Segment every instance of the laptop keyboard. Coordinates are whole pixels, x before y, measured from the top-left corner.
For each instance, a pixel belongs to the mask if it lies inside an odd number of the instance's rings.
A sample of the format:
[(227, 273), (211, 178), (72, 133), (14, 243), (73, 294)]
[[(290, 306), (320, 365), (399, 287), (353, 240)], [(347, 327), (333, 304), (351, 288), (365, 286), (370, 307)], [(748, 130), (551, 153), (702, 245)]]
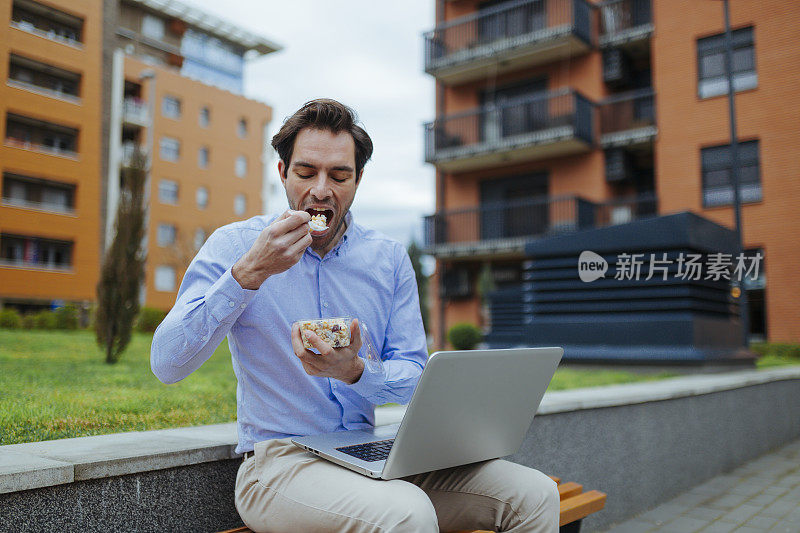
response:
[(385, 460), (388, 456), (395, 439), (387, 439), (389, 440), (378, 441), (362, 444), (336, 448), (336, 450), (365, 461), (370, 462)]

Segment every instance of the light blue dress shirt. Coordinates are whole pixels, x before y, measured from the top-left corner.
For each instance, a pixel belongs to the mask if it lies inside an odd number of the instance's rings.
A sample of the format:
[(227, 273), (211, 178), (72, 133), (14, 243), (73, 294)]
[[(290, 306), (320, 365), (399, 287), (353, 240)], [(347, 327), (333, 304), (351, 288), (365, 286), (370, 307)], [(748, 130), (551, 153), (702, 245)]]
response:
[[(227, 335), (237, 382), (238, 453), (252, 450), (256, 441), (374, 426), (374, 404), (408, 403), (427, 359), (426, 341), (421, 318), (415, 275), (405, 248), (399, 243), (354, 223), (350, 212), (346, 217), (348, 228), (335, 247), (322, 258), (308, 247), (299, 262), (284, 272), (268, 278), (258, 290), (244, 290), (232, 276), (231, 267), (251, 246), (259, 234), (275, 217), (260, 216), (220, 228), (212, 234), (186, 270), (175, 305), (155, 332), (151, 349), (151, 368), (163, 383), (176, 383), (201, 366)], [(365, 369), (358, 382), (348, 385), (336, 379), (308, 376), (291, 347), (291, 326), (295, 320), (354, 316), (367, 323), (372, 342), (383, 360), (383, 371), (371, 372)]]

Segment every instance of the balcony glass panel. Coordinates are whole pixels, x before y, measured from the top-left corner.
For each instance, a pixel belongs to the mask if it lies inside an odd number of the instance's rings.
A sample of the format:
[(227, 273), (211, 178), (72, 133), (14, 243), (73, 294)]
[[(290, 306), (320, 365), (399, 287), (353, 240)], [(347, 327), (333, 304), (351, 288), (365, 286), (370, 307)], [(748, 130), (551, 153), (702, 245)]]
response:
[(56, 182), (6, 173), (3, 177), (2, 199), (4, 204), (61, 213), (69, 213), (74, 212), (75, 186)]
[(51, 40), (63, 42), (67, 44), (77, 44), (82, 42), (83, 20), (48, 6), (28, 0), (18, 0), (13, 3), (11, 22), (12, 26), (41, 36)]
[(9, 61), (9, 81), (25, 87), (36, 88), (58, 96), (79, 96), (81, 74), (64, 70), (17, 55), (11, 53)]
[(22, 236), (7, 234), (0, 234), (0, 265), (52, 269), (61, 270), (70, 268), (72, 263), (73, 242), (63, 241), (27, 236)]
[(71, 157), (76, 157), (78, 130), (71, 128), (19, 115), (8, 114), (6, 122), (6, 145), (49, 153), (55, 155), (61, 155)]

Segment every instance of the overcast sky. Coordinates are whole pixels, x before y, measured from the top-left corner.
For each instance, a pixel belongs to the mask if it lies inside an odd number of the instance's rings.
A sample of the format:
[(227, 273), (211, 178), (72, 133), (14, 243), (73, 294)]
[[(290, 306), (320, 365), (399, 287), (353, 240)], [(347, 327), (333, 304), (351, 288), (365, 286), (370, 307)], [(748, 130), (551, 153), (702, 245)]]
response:
[[(424, 73), (422, 32), (434, 27), (434, 0), (411, 0), (396, 3), (371, 0), (350, 0), (344, 3), (319, 0), (240, 0), (224, 2), (217, 0), (182, 0), (187, 3), (258, 34), (283, 46), (283, 50), (248, 62), (245, 71), (245, 95), (273, 106), (274, 116), (270, 128), (270, 138), (287, 116), (311, 98), (332, 97), (354, 108), (374, 143), (373, 159), (367, 164), (352, 210), (359, 224), (379, 230), (407, 245), (413, 234), (421, 239), (421, 218), (434, 211), (434, 169), (423, 161), (423, 123), (434, 118), (434, 79)], [(281, 187), (279, 207), (270, 201), (270, 211), (286, 207), (285, 195)], [(276, 158), (272, 159), (269, 170), (271, 179), (277, 180)]]

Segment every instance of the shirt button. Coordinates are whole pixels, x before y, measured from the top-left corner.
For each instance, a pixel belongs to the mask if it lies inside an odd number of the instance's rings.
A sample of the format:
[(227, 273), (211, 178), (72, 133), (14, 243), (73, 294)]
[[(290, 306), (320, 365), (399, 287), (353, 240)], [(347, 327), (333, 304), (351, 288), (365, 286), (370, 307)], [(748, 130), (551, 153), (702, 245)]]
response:
[(235, 303), (233, 301), (229, 301), (229, 307), (233, 308), (234, 306), (235, 308)]
[(240, 306), (241, 309), (245, 309), (246, 308), (246, 304), (244, 303), (243, 302)]
[(206, 340), (207, 342), (207, 335), (206, 337), (205, 335), (201, 337), (201, 340), (205, 342)]
[(329, 306), (328, 302), (324, 302), (323, 305), (324, 308), (328, 308)]

